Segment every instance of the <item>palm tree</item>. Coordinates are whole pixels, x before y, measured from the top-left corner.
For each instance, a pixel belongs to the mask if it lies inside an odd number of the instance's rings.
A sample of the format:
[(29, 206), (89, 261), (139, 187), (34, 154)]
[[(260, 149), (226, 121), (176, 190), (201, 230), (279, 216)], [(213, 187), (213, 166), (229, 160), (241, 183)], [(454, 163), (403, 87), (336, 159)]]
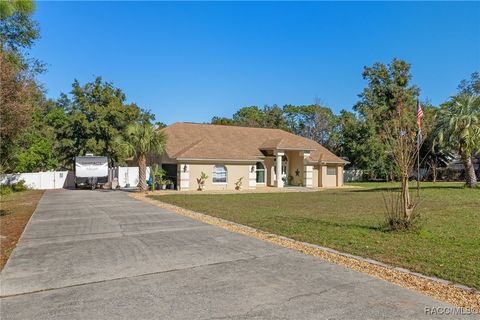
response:
[(437, 114), (438, 122), (436, 139), (439, 144), (451, 149), (460, 155), (466, 172), (466, 182), (467, 186), (473, 188), (477, 186), (477, 179), (472, 161), (472, 156), (480, 150), (480, 97), (465, 94), (454, 97), (451, 102), (441, 107)]
[(164, 152), (166, 144), (166, 137), (164, 133), (158, 130), (151, 124), (147, 122), (136, 123), (127, 127), (127, 135), (126, 146), (128, 154), (131, 155), (136, 156), (138, 160), (139, 172), (139, 187), (141, 191), (147, 191), (146, 176), (146, 160), (147, 154), (161, 154)]

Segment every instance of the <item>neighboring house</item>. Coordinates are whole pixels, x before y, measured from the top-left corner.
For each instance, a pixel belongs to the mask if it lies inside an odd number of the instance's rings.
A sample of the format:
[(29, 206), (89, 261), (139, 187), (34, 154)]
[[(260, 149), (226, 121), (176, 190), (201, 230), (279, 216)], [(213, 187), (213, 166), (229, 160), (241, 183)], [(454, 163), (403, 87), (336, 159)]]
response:
[(343, 169), (346, 161), (338, 157), (315, 141), (278, 129), (257, 128), (219, 125), (188, 123), (175, 123), (161, 130), (167, 135), (167, 145), (165, 154), (154, 162), (160, 162), (170, 178), (174, 179), (178, 190), (194, 190), (198, 188), (197, 181), (203, 171), (208, 177), (204, 189), (210, 190), (235, 189), (235, 183), (243, 176), (243, 189), (254, 189), (258, 187), (270, 186), (281, 188), (287, 185), (311, 187), (338, 187), (343, 185)]
[[(456, 171), (464, 171), (465, 169), (462, 159), (460, 155), (455, 154), (451, 159), (446, 168), (449, 169)], [(479, 171), (480, 161), (480, 155), (475, 155), (473, 156), (472, 157), (472, 161), (475, 171)]]
[[(445, 168), (441, 168), (438, 170), (439, 172), (440, 179), (449, 180), (463, 180), (465, 175), (465, 168), (463, 162), (459, 154), (454, 154), (450, 159)], [(472, 156), (472, 162), (477, 178), (480, 177), (480, 155), (477, 154)]]

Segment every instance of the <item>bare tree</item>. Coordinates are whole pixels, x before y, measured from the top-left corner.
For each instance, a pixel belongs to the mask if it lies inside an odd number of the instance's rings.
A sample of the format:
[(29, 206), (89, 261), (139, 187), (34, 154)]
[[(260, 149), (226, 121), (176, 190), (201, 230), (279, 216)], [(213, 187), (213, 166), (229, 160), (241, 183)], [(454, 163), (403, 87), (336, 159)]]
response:
[(393, 215), (387, 211), (388, 218), (394, 216), (396, 221), (389, 221), (390, 226), (396, 228), (400, 227), (405, 228), (411, 226), (416, 214), (416, 207), (418, 203), (418, 199), (413, 199), (410, 194), (409, 185), (409, 179), (412, 175), (417, 160), (419, 147), (417, 144), (422, 142), (417, 140), (416, 127), (415, 106), (411, 102), (407, 101), (400, 96), (397, 102), (397, 106), (395, 111), (391, 113), (392, 119), (384, 124), (383, 140), (392, 158), (400, 173), (401, 191), (399, 201), (393, 203), (395, 208), (394, 212), (398, 212), (398, 215)]

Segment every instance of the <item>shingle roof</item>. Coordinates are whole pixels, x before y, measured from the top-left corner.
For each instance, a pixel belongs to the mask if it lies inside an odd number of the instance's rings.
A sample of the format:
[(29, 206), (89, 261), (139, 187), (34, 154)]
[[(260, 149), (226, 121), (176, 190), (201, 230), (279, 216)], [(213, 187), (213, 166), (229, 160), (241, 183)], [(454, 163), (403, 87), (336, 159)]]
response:
[(304, 150), (312, 152), (308, 160), (316, 163), (317, 161), (345, 163), (346, 161), (338, 157), (316, 142), (312, 140), (278, 129), (257, 128), (233, 126), (177, 122), (161, 130), (167, 135), (167, 145), (166, 152), (168, 156), (173, 159), (208, 159), (243, 160), (256, 160), (265, 157), (261, 150)]

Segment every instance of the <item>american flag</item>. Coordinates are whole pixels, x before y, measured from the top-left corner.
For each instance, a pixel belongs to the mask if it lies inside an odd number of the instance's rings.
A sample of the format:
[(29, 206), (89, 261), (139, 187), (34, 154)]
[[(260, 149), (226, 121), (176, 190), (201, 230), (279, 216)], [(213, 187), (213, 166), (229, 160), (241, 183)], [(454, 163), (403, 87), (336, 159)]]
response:
[(419, 145), (422, 139), (421, 129), (422, 125), (422, 119), (424, 115), (420, 102), (417, 99), (417, 107), (416, 120), (418, 128), (417, 137), (417, 142)]
[(421, 107), (421, 105), (419, 101), (417, 101), (417, 106), (416, 121), (419, 129), (421, 129), (422, 125), (422, 119), (424, 115), (423, 111)]

